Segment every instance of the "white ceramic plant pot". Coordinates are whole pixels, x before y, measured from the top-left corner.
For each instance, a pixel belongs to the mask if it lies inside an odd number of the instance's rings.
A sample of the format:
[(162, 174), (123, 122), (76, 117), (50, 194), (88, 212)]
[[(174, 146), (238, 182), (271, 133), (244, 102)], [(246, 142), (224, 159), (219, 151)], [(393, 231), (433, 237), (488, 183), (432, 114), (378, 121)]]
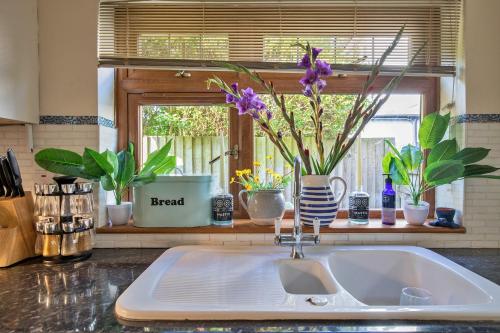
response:
[(112, 225), (124, 225), (128, 224), (132, 214), (132, 202), (123, 202), (119, 205), (107, 205), (108, 215), (110, 221), (111, 221)]
[(404, 216), (407, 223), (411, 225), (423, 225), (426, 220), (429, 213), (429, 203), (424, 201), (419, 201), (419, 205), (415, 205), (410, 201), (405, 201), (403, 208)]
[[(275, 218), (282, 218), (285, 212), (285, 200), (283, 190), (279, 190), (262, 190), (253, 192), (249, 192), (245, 190), (240, 191), (239, 196), (239, 200), (244, 209), (248, 212), (250, 218), (255, 224), (262, 225), (274, 225)], [(246, 203), (243, 197), (243, 193), (247, 193), (247, 201)]]

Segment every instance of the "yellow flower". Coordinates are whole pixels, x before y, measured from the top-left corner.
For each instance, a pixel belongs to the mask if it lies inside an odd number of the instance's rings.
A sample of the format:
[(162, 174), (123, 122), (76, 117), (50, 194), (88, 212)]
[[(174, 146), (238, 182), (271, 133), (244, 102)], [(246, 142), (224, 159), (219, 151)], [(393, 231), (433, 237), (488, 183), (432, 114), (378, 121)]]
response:
[(241, 177), (243, 175), (243, 171), (240, 170), (236, 170), (235, 172), (237, 177)]
[(244, 169), (243, 171), (242, 169), (242, 174), (245, 175), (249, 175), (253, 172), (252, 171), (251, 169)]
[(283, 178), (281, 175), (275, 174), (272, 176), (277, 180), (275, 181), (281, 182)]
[(253, 188), (252, 187), (250, 184), (246, 184), (248, 185), (245, 185), (245, 189), (248, 191), (249, 191)]
[(271, 175), (275, 172), (270, 168), (267, 168), (266, 171), (267, 174)]
[(261, 166), (261, 162), (255, 161), (254, 160), (253, 165), (257, 167)]
[(267, 154), (266, 159), (271, 160), (273, 159), (272, 155), (268, 155)]
[(255, 176), (254, 179), (255, 182), (260, 182), (260, 177), (259, 176)]
[(230, 184), (233, 184), (235, 182), (235, 178), (233, 177), (231, 177), (230, 182)]

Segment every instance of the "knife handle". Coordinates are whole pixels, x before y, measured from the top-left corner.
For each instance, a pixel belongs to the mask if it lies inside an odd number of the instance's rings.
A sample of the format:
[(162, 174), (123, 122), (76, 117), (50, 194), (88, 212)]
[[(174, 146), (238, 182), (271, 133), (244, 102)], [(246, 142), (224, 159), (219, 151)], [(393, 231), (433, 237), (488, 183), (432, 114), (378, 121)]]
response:
[(19, 194), (19, 196), (24, 197), (25, 195), (24, 189), (23, 189), (22, 185), (20, 185), (17, 187)]
[(7, 186), (8, 194), (7, 192), (6, 196), (15, 197), (19, 196), (19, 192), (16, 187), (15, 185), (15, 181), (13, 173), (9, 162), (7, 158), (3, 157), (2, 156), (1, 162), (3, 171), (5, 178)]
[(8, 148), (7, 153), (7, 159), (9, 163), (10, 167), (11, 175), (12, 173), (13, 188), (17, 195), (22, 196), (24, 196), (24, 191), (22, 187), (22, 181), (20, 168), (16, 157), (14, 152), (12, 148)]
[[(5, 190), (3, 184), (3, 183), (0, 178), (0, 197), (5, 197), (5, 193), (6, 195)], [(1, 169), (0, 171), (1, 173)]]

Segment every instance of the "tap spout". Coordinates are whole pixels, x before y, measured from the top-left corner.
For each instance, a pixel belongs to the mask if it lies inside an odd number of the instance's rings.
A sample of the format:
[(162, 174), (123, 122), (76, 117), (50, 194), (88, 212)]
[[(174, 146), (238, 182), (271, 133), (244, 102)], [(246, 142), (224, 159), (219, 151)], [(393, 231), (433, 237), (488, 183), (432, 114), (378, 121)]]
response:
[(302, 193), (302, 163), (301, 159), (298, 155), (294, 160), (294, 190), (293, 194), (294, 202), (294, 225), (292, 233), (297, 243), (300, 244), (302, 236), (302, 230), (300, 214), (300, 201)]
[(297, 197), (301, 198), (300, 197), (302, 190), (302, 162), (300, 157), (296, 156), (294, 160), (294, 198)]
[(294, 210), (294, 225), (291, 234), (281, 234), (281, 220), (276, 221), (275, 226), (275, 244), (279, 246), (287, 246), (292, 248), (291, 257), (294, 259), (299, 259), (304, 258), (303, 246), (311, 246), (318, 245), (320, 241), (319, 236), (319, 232), (320, 220), (317, 218), (314, 219), (314, 234), (304, 234), (302, 228), (300, 209), (300, 202), (302, 194), (302, 162), (299, 156), (294, 159), (294, 181), (293, 188)]

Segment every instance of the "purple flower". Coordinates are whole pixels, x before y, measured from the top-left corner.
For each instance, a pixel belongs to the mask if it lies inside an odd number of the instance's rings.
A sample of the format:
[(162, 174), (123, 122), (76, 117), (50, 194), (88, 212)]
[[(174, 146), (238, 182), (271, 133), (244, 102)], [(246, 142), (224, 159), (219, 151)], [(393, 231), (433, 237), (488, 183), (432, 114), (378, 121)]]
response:
[(258, 111), (254, 110), (252, 110), (251, 112), (250, 110), (250, 115), (251, 115), (253, 119), (258, 120), (260, 119), (260, 115)]
[(304, 86), (311, 85), (315, 83), (319, 78), (317, 71), (315, 71), (310, 68), (309, 67), (306, 71), (305, 76), (301, 78), (299, 82)]
[(311, 97), (313, 93), (312, 90), (312, 86), (310, 85), (306, 85), (304, 91), (303, 89), (303, 94), (307, 97)]
[(320, 79), (316, 82), (318, 90), (318, 91), (322, 91), (326, 85), (326, 81), (321, 79)]
[(238, 95), (238, 83), (234, 83), (230, 85), (232, 91), (230, 92), (227, 91), (223, 89), (220, 90), (225, 93), (226, 93), (226, 103), (236, 103), (239, 99), (234, 95)]
[[(304, 68), (311, 68), (312, 64), (310, 57), (308, 53), (305, 53), (298, 65), (299, 67)], [(312, 55), (313, 61), (316, 60), (317, 57), (322, 50), (321, 48), (312, 48)]]
[(267, 109), (267, 107), (253, 90), (251, 87), (241, 90), (241, 98), (235, 102), (239, 115), (245, 114), (250, 110), (254, 110), (258, 111), (262, 110)]
[(310, 58), (308, 54), (304, 54), (303, 58), (301, 60), (298, 64), (298, 67), (307, 68), (311, 68), (312, 64), (310, 60)]
[(316, 60), (315, 63), (318, 74), (322, 76), (328, 76), (332, 75), (333, 72), (329, 64), (325, 61), (320, 60)]
[(236, 103), (238, 100), (239, 99), (235, 97), (231, 94), (226, 92), (226, 103)]
[(313, 60), (315, 60), (319, 54), (320, 53), (321, 53), (323, 49), (321, 48), (314, 48), (313, 46), (312, 51)]
[(266, 114), (268, 121), (272, 119), (273, 115), (272, 112), (268, 109), (266, 109)]

